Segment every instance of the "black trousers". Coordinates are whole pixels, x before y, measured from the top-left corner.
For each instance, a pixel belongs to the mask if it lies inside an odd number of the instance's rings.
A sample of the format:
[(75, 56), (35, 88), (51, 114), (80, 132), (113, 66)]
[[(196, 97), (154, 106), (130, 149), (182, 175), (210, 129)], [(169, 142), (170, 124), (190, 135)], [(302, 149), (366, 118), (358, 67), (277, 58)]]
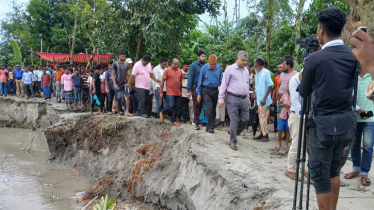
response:
[(107, 102), (106, 104), (107, 112), (112, 112), (113, 99), (114, 99), (115, 92), (114, 90), (110, 90), (110, 91), (107, 97)]
[(214, 128), (214, 124), (216, 116), (216, 110), (218, 98), (219, 91), (218, 93), (218, 88), (211, 88), (203, 87), (202, 92), (202, 97), (204, 101), (207, 106), (207, 116), (208, 122), (206, 131), (213, 130)]
[(136, 90), (132, 90), (131, 92), (130, 90), (130, 113), (134, 114), (134, 112), (135, 114), (138, 108), (138, 103), (137, 99)]
[(145, 115), (147, 110), (147, 106), (146, 103), (148, 99), (150, 91), (142, 88), (136, 88), (136, 94), (138, 102), (138, 108), (136, 113), (138, 116)]
[(181, 100), (179, 110), (178, 118), (181, 119), (179, 118), (183, 117), (183, 122), (186, 123), (189, 121), (190, 121), (189, 110), (189, 105), (190, 99), (185, 97), (181, 97)]
[(147, 105), (147, 114), (148, 116), (152, 116), (153, 100), (154, 94), (153, 94), (149, 95), (149, 96), (146, 103)]
[[(104, 104), (103, 104), (105, 100), (105, 96), (102, 94), (104, 93), (98, 92), (96, 94), (97, 99), (99, 102), (100, 103), (99, 107), (102, 108), (103, 108)], [(94, 95), (92, 95), (92, 100), (91, 107), (93, 110), (96, 104), (97, 106), (97, 103), (95, 99), (94, 100)]]
[(24, 91), (29, 99), (31, 97), (29, 96), (34, 97), (34, 91), (32, 85), (33, 84), (24, 84)]
[[(100, 93), (100, 95), (98, 97), (100, 102), (100, 106), (99, 106), (102, 110), (105, 104), (105, 100), (107, 96), (107, 93)], [(102, 111), (104, 111), (103, 109)]]

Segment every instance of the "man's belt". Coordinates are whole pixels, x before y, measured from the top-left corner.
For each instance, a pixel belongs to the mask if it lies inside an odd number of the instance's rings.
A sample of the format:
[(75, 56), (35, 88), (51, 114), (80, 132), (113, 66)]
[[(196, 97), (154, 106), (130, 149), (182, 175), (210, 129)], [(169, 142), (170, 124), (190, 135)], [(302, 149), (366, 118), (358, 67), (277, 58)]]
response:
[(15, 78), (17, 79), (15, 80), (22, 80), (22, 78), (20, 79)]
[(230, 92), (227, 92), (227, 94), (232, 96), (237, 97), (242, 99), (247, 97), (247, 95), (237, 95)]
[(218, 87), (211, 87), (207, 86), (203, 86), (201, 87), (214, 90), (218, 89)]

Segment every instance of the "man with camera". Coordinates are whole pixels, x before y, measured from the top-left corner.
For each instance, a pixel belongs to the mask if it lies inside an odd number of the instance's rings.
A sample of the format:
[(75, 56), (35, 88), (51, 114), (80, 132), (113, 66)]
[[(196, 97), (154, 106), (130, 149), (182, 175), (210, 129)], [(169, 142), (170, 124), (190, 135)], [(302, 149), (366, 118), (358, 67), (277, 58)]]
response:
[(314, 182), (318, 205), (320, 210), (336, 210), (339, 195), (340, 181), (340, 173), (339, 166), (345, 147), (351, 143), (353, 137), (354, 125), (353, 99), (352, 94), (354, 87), (354, 82), (356, 67), (356, 60), (353, 58), (351, 49), (345, 46), (341, 38), (341, 33), (346, 21), (346, 14), (340, 9), (334, 7), (321, 10), (317, 16), (319, 22), (317, 32), (319, 44), (322, 45), (322, 50), (311, 54), (306, 61), (300, 86), (300, 95), (304, 98), (310, 96), (311, 104), (311, 110), (307, 127), (307, 143), (309, 159), (309, 167), (311, 178)]

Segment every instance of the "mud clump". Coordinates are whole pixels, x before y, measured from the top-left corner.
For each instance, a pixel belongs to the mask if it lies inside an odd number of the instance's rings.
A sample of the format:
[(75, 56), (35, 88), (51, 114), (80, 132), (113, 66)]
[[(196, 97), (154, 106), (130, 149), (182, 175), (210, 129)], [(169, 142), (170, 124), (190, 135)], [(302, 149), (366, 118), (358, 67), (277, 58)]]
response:
[[(172, 127), (155, 119), (116, 117), (104, 115), (85, 115), (74, 123), (57, 125), (47, 130), (46, 134), (50, 152), (56, 159), (57, 163), (68, 164), (86, 171), (90, 178), (97, 182), (89, 192), (89, 196), (103, 195), (107, 194), (111, 197), (120, 200), (141, 200), (147, 203), (152, 203), (166, 209), (235, 209), (240, 210), (257, 208), (265, 199), (269, 207), (280, 203), (278, 199), (271, 196), (277, 190), (270, 185), (258, 184), (257, 180), (262, 177), (258, 172), (251, 173), (252, 168), (259, 167), (255, 161), (245, 159), (241, 160), (237, 158), (238, 165), (230, 165), (225, 157), (233, 152), (227, 147), (227, 141), (219, 135), (206, 137), (196, 132), (189, 126)], [(240, 167), (240, 164), (246, 164), (250, 167)]]
[(47, 104), (43, 102), (32, 101), (28, 101), (20, 98), (0, 97), (0, 107), (1, 105), (0, 114), (0, 127), (28, 128), (46, 128), (51, 126), (55, 123), (57, 123), (60, 119), (58, 112), (53, 109), (50, 104)]

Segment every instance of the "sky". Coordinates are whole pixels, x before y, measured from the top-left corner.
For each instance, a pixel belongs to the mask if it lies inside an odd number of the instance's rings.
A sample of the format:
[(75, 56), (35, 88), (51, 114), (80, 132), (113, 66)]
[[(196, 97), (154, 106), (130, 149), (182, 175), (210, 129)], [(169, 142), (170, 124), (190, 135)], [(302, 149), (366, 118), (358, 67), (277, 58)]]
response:
[[(11, 0), (0, 0), (0, 6), (1, 4), (0, 11), (0, 19), (3, 19), (6, 15), (6, 14), (10, 9), (10, 8), (9, 4)], [(229, 21), (232, 21), (233, 19), (234, 10), (235, 6), (235, 0), (227, 0), (228, 16)], [(239, 13), (241, 18), (245, 17), (249, 13), (247, 9), (246, 0), (239, 0), (240, 4), (240, 13)], [(206, 14), (200, 15), (201, 22), (202, 21), (209, 24), (211, 20), (211, 18), (208, 13), (204, 13)], [(220, 8), (221, 14), (217, 19), (219, 21), (223, 21), (224, 19), (224, 13), (222, 7)], [(312, 1), (313, 0), (307, 0), (303, 10), (307, 9)], [(30, 0), (16, 0), (20, 3), (26, 3)]]
[[(11, 1), (9, 0), (0, 0), (0, 20), (6, 17), (6, 13), (11, 9), (10, 4)], [(26, 3), (30, 1), (28, 0), (17, 0), (17, 2), (22, 3)]]
[[(233, 17), (235, 9), (235, 0), (226, 0), (227, 2), (227, 6), (228, 20), (231, 21), (235, 20)], [(239, 6), (239, 1), (240, 3), (240, 14), (239, 12), (240, 18), (243, 18), (249, 14), (249, 13), (246, 2), (248, 1), (246, 0), (239, 0), (238, 3), (238, 8)], [(200, 17), (201, 21), (209, 24), (210, 23), (212, 19), (209, 15), (209, 13), (204, 13), (206, 14), (200, 15)], [(223, 21), (224, 19), (224, 12), (222, 7), (221, 6), (220, 11), (221, 15), (217, 17), (218, 22), (219, 21)], [(313, 0), (306, 0), (304, 7), (304, 11), (308, 9)], [(293, 1), (291, 0), (290, 0), (288, 1)], [(200, 26), (202, 25), (201, 23)]]

